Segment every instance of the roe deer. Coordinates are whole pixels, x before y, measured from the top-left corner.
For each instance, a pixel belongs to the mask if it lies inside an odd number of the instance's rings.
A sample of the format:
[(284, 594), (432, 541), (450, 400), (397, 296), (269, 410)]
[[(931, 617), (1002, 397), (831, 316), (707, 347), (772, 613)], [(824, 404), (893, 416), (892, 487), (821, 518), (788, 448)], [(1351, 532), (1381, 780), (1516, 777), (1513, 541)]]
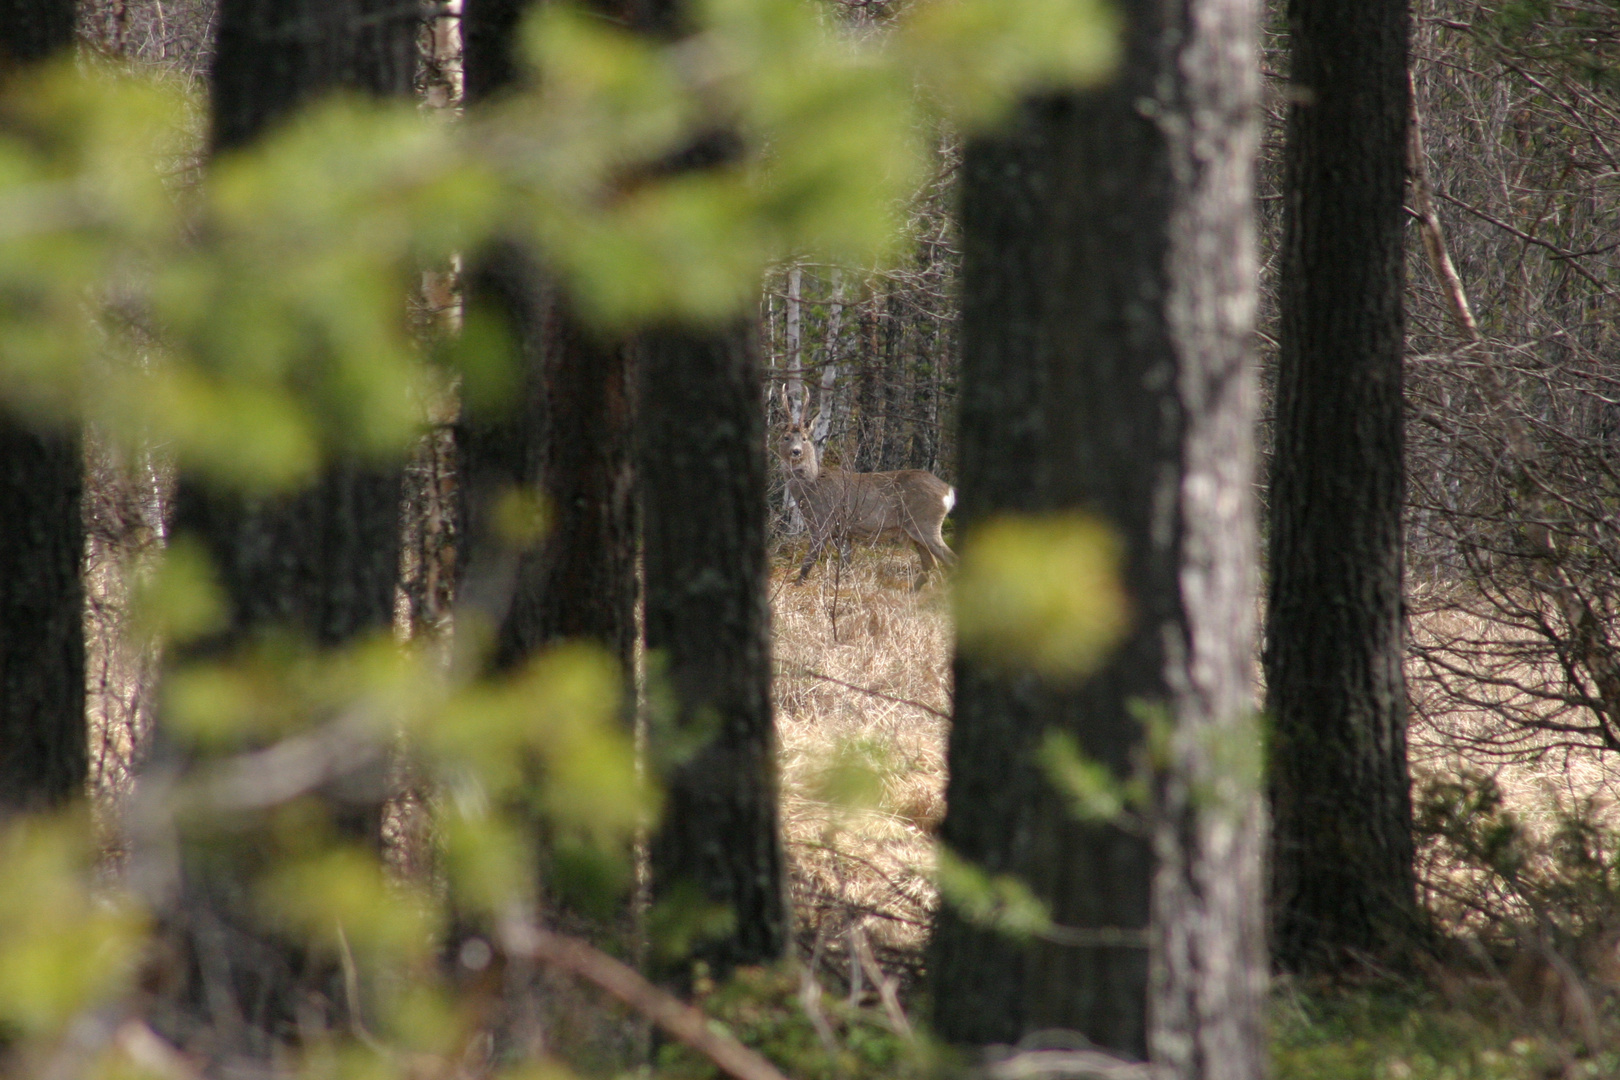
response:
[(803, 422), (802, 410), (795, 410), (784, 389), (784, 399), (788, 401), (789, 425), (777, 449), (787, 471), (787, 487), (809, 528), (810, 546), (795, 583), (803, 584), (828, 541), (835, 542), (841, 555), (847, 552), (850, 541), (902, 535), (909, 539), (921, 558), (921, 574), (913, 583), (919, 589), (937, 564), (954, 565), (956, 557), (942, 538), (941, 525), (956, 501), (955, 489), (925, 470), (908, 470), (874, 473), (856, 473), (821, 466), (809, 429)]

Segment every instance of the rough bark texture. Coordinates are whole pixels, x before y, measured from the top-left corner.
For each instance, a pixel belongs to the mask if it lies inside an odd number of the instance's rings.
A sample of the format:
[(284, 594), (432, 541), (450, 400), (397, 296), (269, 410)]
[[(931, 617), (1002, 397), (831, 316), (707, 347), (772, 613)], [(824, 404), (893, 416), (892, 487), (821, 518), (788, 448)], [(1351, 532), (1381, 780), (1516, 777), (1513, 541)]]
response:
[[(1007, 134), (969, 144), (963, 170), (964, 289), (959, 509), (962, 535), (998, 513), (1084, 510), (1105, 517), (1121, 536), (1134, 625), (1102, 670), (1074, 689), (999, 673), (959, 654), (944, 841), (961, 857), (1028, 882), (1062, 927), (1123, 931), (1119, 945), (1021, 944), (942, 912), (931, 951), (937, 1032), (960, 1044), (1008, 1043), (1045, 1028), (1069, 1028), (1126, 1057), (1152, 1056), (1178, 1077), (1249, 1077), (1262, 1074), (1263, 939), (1260, 916), (1260, 810), (1250, 665), (1253, 556), (1251, 487), (1253, 388), (1248, 341), (1254, 294), (1250, 208), (1254, 144), (1254, 14), (1250, 0), (1139, 0), (1121, 5), (1129, 26), (1119, 79), (1105, 89), (1030, 102)], [(1075, 822), (1032, 758), (1047, 730), (1068, 731), (1086, 754), (1125, 776), (1143, 751), (1142, 706), (1174, 722), (1150, 836)]]
[(416, 67), (415, 33), (420, 16), (412, 5), (383, 0), (219, 0), (217, 40), (210, 87), (212, 106), (212, 142), (216, 150), (232, 149), (256, 138), (270, 125), (318, 95), (341, 88), (385, 95), (408, 95), (412, 90)]
[(649, 334), (640, 342), (639, 387), (641, 415), (638, 464), (644, 536), (645, 640), (654, 669), (667, 677), (674, 704), (673, 726), (682, 739), (707, 736), (699, 750), (663, 775), (666, 797), (663, 821), (650, 846), (651, 886), (655, 903), (685, 897), (728, 909), (735, 918), (726, 936), (697, 943), (691, 956), (720, 974), (737, 965), (773, 962), (782, 956), (790, 936), (779, 831), (766, 598), (764, 409), (754, 331), (750, 325), (729, 331)]
[(1280, 295), (1281, 319), (1270, 530), (1270, 603), (1265, 664), (1272, 723), (1270, 787), (1274, 819), (1272, 902), (1275, 953), (1283, 967), (1298, 971), (1329, 970), (1361, 957), (1387, 955), (1417, 928), (1403, 674), (1402, 557), (1403, 450), (1402, 395), (1403, 182), (1406, 150), (1408, 13), (1406, 0), (1293, 0), (1290, 10), (1296, 102), (1290, 110), (1285, 157), (1285, 216)]
[(469, 294), (505, 321), (515, 350), (511, 360), (518, 377), (517, 394), (497, 411), (469, 407), (462, 431), (468, 489), (467, 531), (473, 562), (468, 572), (481, 573), (476, 560), (501, 557), (489, 514), (503, 490), (542, 492), (549, 516), (546, 531), (536, 543), (518, 552), (508, 600), (499, 620), (494, 661), (498, 670), (518, 666), (546, 645), (565, 639), (585, 639), (603, 645), (629, 669), (635, 633), (635, 566), (630, 373), (625, 349), (595, 341), (577, 322), (559, 291), (527, 251), (505, 243), (485, 253), (469, 277)]
[[(81, 794), (87, 773), (83, 599), (80, 571), (84, 538), (81, 516), (82, 456), (77, 435), (44, 429), (0, 410), (0, 819), (13, 812), (55, 807)], [(0, 83), (17, 64), (40, 60), (73, 44), (74, 8), (73, 0), (6, 0), (0, 6)]]
[[(545, 644), (576, 637), (602, 644), (630, 670), (635, 632), (635, 534), (630, 367), (625, 348), (593, 337), (580, 324), (560, 290), (522, 245), (498, 244), (477, 259), (468, 281), (470, 299), (506, 324), (512, 346), (517, 395), (499, 407), (469, 403), (463, 427), (471, 574), (483, 574), (504, 556), (488, 515), (496, 498), (509, 489), (543, 492), (550, 516), (545, 536), (517, 555), (509, 601), (500, 607), (495, 663), (500, 669), (520, 664)], [(477, 103), (511, 85), (520, 73), (512, 54), (523, 5), (507, 0), (469, 0), (464, 9), (466, 87), (469, 101)]]
[(76, 4), (71, 0), (0, 0), (0, 26), (5, 29), (0, 35), (0, 77), (4, 76), (11, 65), (39, 60), (71, 45), (74, 37)]
[(11, 812), (51, 808), (81, 795), (87, 772), (83, 599), (80, 570), (84, 542), (81, 518), (82, 457), (77, 439), (57, 432), (38, 431), (0, 412), (0, 820)]
[[(466, 281), (469, 304), (506, 327), (514, 394), (504, 402), (467, 400), (458, 436), (463, 459), (467, 562), (463, 597), (494, 623), (494, 670), (518, 668), (547, 646), (570, 638), (598, 643), (620, 662), (629, 686), (636, 632), (636, 524), (633, 479), (633, 402), (629, 354), (622, 344), (594, 336), (582, 325), (558, 282), (523, 243), (498, 242), (475, 257)], [(506, 0), (469, 0), (462, 15), (467, 44), (464, 63), (468, 101), (475, 104), (514, 86), (522, 74), (514, 54), (523, 5)], [(533, 822), (540, 872), (540, 891), (552, 917), (591, 910), (602, 916), (621, 906), (593, 875), (572, 876), (540, 820)], [(542, 496), (548, 518), (543, 536), (518, 541), (499, 535), (493, 515), (500, 499), (516, 492)]]
[[(262, 499), (218, 491), (183, 473), (176, 487), (173, 532), (201, 540), (213, 562), (230, 606), (230, 625), (198, 652), (223, 650), (265, 634), (288, 631), (320, 647), (340, 645), (367, 631), (386, 633), (391, 625), (399, 560), (401, 471), (339, 460), (299, 493)], [(205, 829), (186, 837), (181, 851), (179, 894), (167, 921), (185, 968), (168, 1007), (157, 1014), (166, 1035), (189, 1047), (197, 1037), (228, 1072), (230, 1059), (264, 1059), (280, 1043), (343, 1021), (345, 996), (338, 967), (266, 928), (249, 890), (271, 849), (260, 833)], [(331, 4), (314, 0), (223, 0), (219, 14), (220, 45), (211, 75), (215, 149), (240, 147), (321, 91), (343, 87), (385, 95), (408, 92), (416, 26), (415, 13), (384, 0)], [(370, 766), (322, 791), (327, 815), (342, 836), (378, 844), (384, 786), (381, 766)], [(158, 765), (183, 751), (159, 731)]]
[(262, 500), (212, 493), (191, 482), (180, 484), (173, 518), (175, 533), (202, 537), (208, 545), (231, 608), (230, 638), (240, 639), (268, 627), (293, 629), (321, 647), (341, 644), (366, 631), (390, 626), (398, 561), (399, 474), (395, 471), (347, 464), (330, 467), (311, 488), (295, 496)]

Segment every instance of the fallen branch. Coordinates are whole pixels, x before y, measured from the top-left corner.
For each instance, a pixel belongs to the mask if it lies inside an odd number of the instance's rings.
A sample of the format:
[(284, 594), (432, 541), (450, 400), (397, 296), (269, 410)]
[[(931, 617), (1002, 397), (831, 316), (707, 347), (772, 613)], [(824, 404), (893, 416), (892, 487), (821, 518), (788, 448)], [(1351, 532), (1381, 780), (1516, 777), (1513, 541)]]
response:
[(717, 1067), (736, 1080), (788, 1080), (767, 1059), (710, 1025), (709, 1019), (700, 1011), (651, 983), (635, 970), (580, 940), (510, 919), (502, 924), (499, 941), (506, 952), (562, 969), (602, 989), (708, 1059)]

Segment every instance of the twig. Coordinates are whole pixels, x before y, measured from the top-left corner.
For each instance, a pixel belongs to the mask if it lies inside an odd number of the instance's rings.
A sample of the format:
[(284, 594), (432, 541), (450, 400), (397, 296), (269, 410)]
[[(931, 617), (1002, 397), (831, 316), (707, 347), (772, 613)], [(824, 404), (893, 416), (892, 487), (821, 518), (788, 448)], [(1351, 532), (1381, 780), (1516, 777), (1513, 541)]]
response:
[(357, 712), (315, 731), (293, 736), (261, 750), (247, 752), (228, 759), (207, 770), (194, 785), (201, 806), (214, 811), (242, 811), (263, 809), (284, 803), (377, 761), (383, 755), (374, 719)]
[(1497, 218), (1485, 211), (1441, 191), (1435, 191), (1437, 197), (1505, 231), (1526, 243), (1548, 250), (1580, 276), (1612, 299), (1620, 299), (1620, 295), (1578, 262), (1578, 253), (1568, 251), (1550, 242), (1525, 232), (1512, 225)]
[(877, 961), (864, 930), (857, 924), (850, 931), (852, 948), (859, 968), (864, 970), (876, 987), (883, 1007), (895, 1031), (909, 1042), (915, 1039), (914, 1033), (901, 1005), (896, 990), (896, 980), (882, 969)]
[(1434, 193), (1428, 175), (1422, 137), (1422, 125), (1414, 76), (1409, 69), (1408, 163), (1411, 174), (1411, 187), (1424, 245), (1431, 267), (1442, 286), (1449, 312), (1458, 329), (1469, 341), (1479, 343), (1482, 339), (1465, 290), (1445, 243), (1443, 231), (1433, 200)]
[(507, 952), (561, 968), (603, 990), (658, 1025), (670, 1035), (707, 1057), (716, 1067), (737, 1080), (788, 1080), (767, 1059), (711, 1026), (703, 1013), (649, 982), (633, 969), (582, 941), (515, 920), (504, 920), (500, 930), (501, 945)]
[(1052, 925), (1040, 930), (1034, 931), (1032, 937), (1060, 945), (1082, 948), (1111, 948), (1144, 949), (1150, 947), (1147, 930), (1112, 927), (1073, 927), (1058, 925)]
[(794, 669), (794, 673), (832, 683), (868, 696), (898, 704), (916, 708), (947, 721), (951, 719), (951, 714), (915, 700), (892, 695), (845, 681), (822, 673), (803, 665), (784, 662), (779, 662), (782, 667)]

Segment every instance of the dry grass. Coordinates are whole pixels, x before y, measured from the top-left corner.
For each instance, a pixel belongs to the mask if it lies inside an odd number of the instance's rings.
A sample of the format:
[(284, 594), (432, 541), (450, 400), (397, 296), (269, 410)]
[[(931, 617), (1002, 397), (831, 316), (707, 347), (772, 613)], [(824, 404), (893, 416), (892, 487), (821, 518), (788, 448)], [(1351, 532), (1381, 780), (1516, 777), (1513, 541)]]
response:
[[(859, 547), (847, 565), (825, 556), (805, 586), (792, 585), (803, 546), (787, 544), (775, 554), (771, 583), (784, 829), (795, 905), (805, 947), (832, 961), (869, 942), (890, 970), (914, 969), (936, 900), (930, 881), (932, 832), (943, 817), (952, 635), (946, 586), (938, 577), (917, 593), (910, 588), (918, 559), (908, 546)], [(1562, 810), (1596, 803), (1603, 823), (1620, 830), (1620, 771), (1605, 753), (1562, 745), (1552, 735), (1516, 736), (1507, 719), (1546, 716), (1566, 707), (1547, 695), (1559, 674), (1533, 658), (1513, 660), (1516, 631), (1485, 616), (1415, 596), (1411, 632), (1418, 649), (1408, 658), (1408, 675), (1415, 708), (1410, 736), (1412, 766), (1419, 779), (1481, 770), (1495, 777), (1509, 809), (1533, 828), (1550, 829)], [(111, 824), (149, 720), (154, 657), (125, 640), (128, 580), (150, 551), (99, 520), (88, 545), (86, 621), (94, 793), (104, 824)], [(873, 781), (863, 801), (859, 796), (862, 775)], [(115, 828), (103, 840), (116, 849)], [(1431, 864), (1425, 873), (1452, 872)]]
[[(779, 555), (771, 578), (784, 832), (800, 929), (811, 949), (841, 954), (865, 937), (888, 964), (909, 967), (924, 939), (935, 898), (930, 882), (932, 832), (944, 813), (946, 714), (949, 708), (951, 631), (945, 587), (936, 580), (917, 593), (910, 588), (916, 557), (909, 547), (859, 548), (846, 566), (825, 557), (805, 586), (792, 585), (798, 562)], [(840, 789), (858, 793), (865, 786), (866, 799), (838, 798)]]
[[(897, 546), (861, 549), (843, 569), (825, 557), (805, 587), (792, 585), (800, 550), (779, 551), (772, 577), (784, 823), (796, 905), (808, 946), (841, 954), (851, 931), (869, 935), (891, 961), (903, 962), (921, 946), (935, 899), (928, 881), (931, 833), (943, 816), (952, 636), (944, 586), (935, 581), (920, 593), (908, 591), (916, 556)], [(1478, 615), (1418, 602), (1411, 629), (1414, 643), (1436, 648), (1452, 670), (1440, 670), (1414, 652), (1408, 659), (1409, 688), (1415, 700), (1409, 750), (1417, 780), (1481, 771), (1495, 777), (1507, 809), (1543, 837), (1569, 808), (1596, 805), (1601, 823), (1620, 829), (1620, 770), (1607, 754), (1563, 744), (1547, 734), (1526, 735), (1507, 721), (1546, 715), (1558, 705), (1547, 697), (1558, 673), (1528, 660), (1483, 662), (1479, 642), (1501, 642), (1510, 657), (1516, 631)], [(853, 756), (871, 759), (882, 774), (881, 792), (868, 810), (850, 810), (823, 794), (829, 776)], [(1429, 858), (1423, 872), (1443, 877), (1462, 871)]]

